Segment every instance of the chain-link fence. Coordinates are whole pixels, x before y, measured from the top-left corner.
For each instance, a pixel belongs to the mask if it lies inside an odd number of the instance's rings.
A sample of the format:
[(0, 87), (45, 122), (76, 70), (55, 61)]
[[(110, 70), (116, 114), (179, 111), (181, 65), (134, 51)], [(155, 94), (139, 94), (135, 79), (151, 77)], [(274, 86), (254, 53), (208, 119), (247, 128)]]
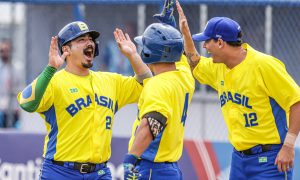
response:
[[(188, 19), (192, 33), (200, 32), (204, 27), (207, 20), (215, 16), (226, 16), (236, 20), (241, 25), (244, 36), (244, 41), (250, 44), (257, 50), (271, 54), (283, 61), (286, 65), (288, 71), (295, 79), (300, 84), (300, 72), (297, 70), (299, 53), (297, 45), (291, 45), (292, 42), (297, 42), (300, 37), (298, 34), (300, 26), (299, 18), (300, 14), (300, 7), (289, 6), (290, 4), (280, 3), (280, 6), (274, 6), (261, 3), (237, 3), (218, 3), (223, 1), (214, 1), (217, 3), (202, 4), (186, 4), (182, 0), (182, 5)], [(156, 21), (151, 17), (160, 11), (161, 4), (146, 4), (143, 9), (143, 14), (139, 13), (139, 4), (87, 4), (85, 7), (85, 19), (91, 26), (101, 32), (100, 45), (101, 53), (104, 53), (105, 47), (109, 41), (113, 39), (113, 30), (117, 27), (126, 28), (129, 23), (134, 30), (131, 34), (135, 36), (142, 32), (144, 27)], [(60, 5), (48, 5), (32, 4), (27, 7), (27, 30), (28, 38), (27, 42), (34, 52), (39, 48), (32, 44), (38, 45), (44, 44), (42, 51), (43, 55), (33, 54), (42, 57), (46, 53), (49, 40), (48, 37), (55, 35), (60, 28), (65, 24), (74, 20), (72, 14), (72, 5), (58, 4)], [(38, 68), (33, 66), (32, 73), (39, 72), (42, 67)], [(44, 38), (36, 42), (36, 35), (40, 35)], [(104, 63), (105, 59), (99, 56), (99, 64)], [(29, 52), (27, 58), (29, 62), (32, 60), (31, 53)], [(144, 26), (140, 26), (140, 18), (144, 19)], [(42, 58), (43, 63), (47, 61), (47, 58)], [(27, 77), (32, 80), (30, 72)], [(206, 51), (201, 50), (204, 56)], [(101, 66), (95, 67), (101, 70)], [(174, 14), (177, 18), (177, 13)]]

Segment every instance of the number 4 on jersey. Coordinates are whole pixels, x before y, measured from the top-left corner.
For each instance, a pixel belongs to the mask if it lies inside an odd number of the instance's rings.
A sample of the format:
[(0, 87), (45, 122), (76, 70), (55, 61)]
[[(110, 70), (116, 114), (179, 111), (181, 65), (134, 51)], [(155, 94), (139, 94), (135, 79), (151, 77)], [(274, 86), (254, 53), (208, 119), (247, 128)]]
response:
[(188, 104), (189, 98), (189, 93), (186, 93), (185, 97), (184, 106), (182, 114), (181, 123), (183, 123), (183, 126), (185, 126), (185, 122), (187, 117)]

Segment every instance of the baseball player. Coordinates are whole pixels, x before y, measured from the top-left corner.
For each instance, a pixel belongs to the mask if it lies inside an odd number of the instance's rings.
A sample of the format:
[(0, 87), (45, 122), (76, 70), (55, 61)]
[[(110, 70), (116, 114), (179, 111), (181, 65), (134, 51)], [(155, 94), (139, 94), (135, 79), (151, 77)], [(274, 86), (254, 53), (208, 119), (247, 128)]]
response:
[(182, 36), (179, 31), (172, 26), (165, 23), (154, 23), (147, 27), (143, 35), (135, 38), (135, 41), (142, 46), (141, 58), (148, 65), (154, 74), (154, 77), (144, 81), (144, 88), (141, 94), (138, 104), (138, 114), (136, 119), (132, 128), (132, 135), (129, 144), (129, 152), (125, 155), (124, 162), (124, 179), (128, 180), (132, 179), (157, 180), (169, 179), (176, 180), (182, 179), (182, 174), (177, 162), (180, 158), (182, 154), (184, 135), (184, 129), (188, 107), (191, 101), (195, 86), (195, 82), (185, 56), (183, 54), (183, 41)]
[[(41, 171), (40, 179), (57, 179), (61, 180), (68, 179), (76, 180), (91, 179), (111, 179), (111, 173), (106, 164), (111, 155), (111, 148), (112, 128), (114, 121), (114, 114), (122, 107), (127, 104), (137, 102), (142, 88), (141, 83), (144, 78), (152, 76), (150, 71), (140, 58), (133, 43), (129, 40), (127, 34), (120, 36), (120, 30), (116, 29), (114, 34), (121, 51), (128, 57), (136, 74), (136, 77), (126, 77), (115, 73), (95, 72), (88, 69), (92, 67), (94, 57), (98, 55), (98, 44), (96, 40), (99, 36), (99, 32), (90, 30), (84, 22), (77, 21), (68, 24), (60, 30), (57, 37), (52, 37), (49, 53), (49, 60), (48, 65), (40, 75), (27, 87), (18, 95), (18, 100), (22, 108), (29, 112), (37, 112), (42, 116), (45, 121), (47, 132), (45, 139), (43, 156), (44, 160)], [(60, 71), (56, 72), (62, 65), (66, 60), (66, 67)], [(59, 55), (58, 50), (63, 55)]]
[[(211, 85), (218, 93), (222, 112), (229, 132), (229, 140), (234, 148), (232, 155), (230, 178), (231, 180), (272, 179), (292, 179), (295, 141), (300, 129), (300, 91), (299, 87), (287, 72), (283, 63), (279, 60), (273, 57), (260, 52), (252, 48), (249, 44), (243, 43), (241, 28), (238, 23), (231, 19), (226, 17), (215, 17), (209, 20), (203, 33), (196, 34), (191, 37), (186, 19), (179, 3), (177, 1), (177, 7), (179, 14), (180, 28), (185, 40), (185, 50), (189, 59), (195, 78), (201, 83)], [(211, 54), (211, 58), (201, 57), (198, 54), (192, 41), (204, 41), (203, 47)]]

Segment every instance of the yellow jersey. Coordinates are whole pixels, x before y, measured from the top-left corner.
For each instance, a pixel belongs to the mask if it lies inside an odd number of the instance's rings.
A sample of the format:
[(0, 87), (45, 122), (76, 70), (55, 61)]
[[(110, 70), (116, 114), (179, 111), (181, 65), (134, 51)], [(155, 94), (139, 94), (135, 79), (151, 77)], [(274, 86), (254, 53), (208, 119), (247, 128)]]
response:
[(207, 84), (217, 90), (223, 115), (229, 132), (229, 140), (238, 151), (245, 150), (259, 144), (278, 144), (283, 143), (288, 129), (288, 120), (289, 110), (291, 106), (300, 100), (300, 91), (299, 87), (287, 72), (283, 63), (275, 58), (255, 50), (247, 44), (243, 44), (243, 48), (247, 50), (246, 58), (239, 64), (230, 70), (223, 64), (214, 64), (211, 58), (202, 57), (199, 63), (194, 70), (193, 73), (196, 79), (203, 84)]
[(195, 86), (195, 82), (185, 56), (182, 56), (180, 61), (176, 63), (176, 68), (177, 70), (165, 72), (157, 75), (149, 79), (144, 80), (144, 88), (141, 94), (138, 104), (139, 113), (132, 128), (132, 135), (129, 144), (129, 150), (130, 150), (134, 140), (136, 130), (140, 124), (142, 117), (147, 113), (156, 111), (162, 114), (167, 119), (165, 128), (150, 144), (140, 157), (153, 162), (175, 162), (180, 158), (182, 154), (184, 134), (184, 127), (186, 119), (188, 106), (191, 101)]
[[(114, 122), (114, 114), (122, 107), (127, 104), (137, 102), (142, 89), (142, 86), (136, 81), (134, 77), (127, 77), (114, 73), (98, 72), (90, 71), (89, 76), (78, 76), (70, 73), (64, 70), (55, 73), (50, 81), (38, 107), (36, 110), (42, 117), (45, 121), (47, 132), (45, 139), (43, 156), (48, 159), (59, 161), (81, 162), (100, 163), (105, 162), (110, 158), (111, 154), (112, 127)], [(29, 98), (25, 99), (26, 95), (19, 94), (18, 97), (20, 104), (25, 103), (32, 98), (34, 98), (34, 91)], [(33, 90), (36, 84), (36, 79), (31, 85)]]

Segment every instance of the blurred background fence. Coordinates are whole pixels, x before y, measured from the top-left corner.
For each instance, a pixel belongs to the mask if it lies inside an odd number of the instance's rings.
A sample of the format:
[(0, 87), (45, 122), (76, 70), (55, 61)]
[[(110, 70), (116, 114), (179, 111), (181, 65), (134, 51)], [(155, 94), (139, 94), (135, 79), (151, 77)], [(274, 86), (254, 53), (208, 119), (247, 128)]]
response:
[[(44, 67), (47, 62), (48, 47), (51, 36), (56, 35), (59, 30), (67, 23), (76, 20), (84, 20), (93, 28), (101, 32), (100, 44), (101, 56), (97, 57), (94, 70), (107, 70), (115, 68), (117, 72), (122, 70), (111, 66), (115, 66), (106, 60), (109, 43), (113, 38), (113, 30), (117, 27), (123, 28), (130, 33), (132, 37), (141, 34), (147, 25), (156, 21), (151, 16), (159, 12), (164, 0), (125, 0), (111, 0), (87, 0), (83, 1), (77, 0), (23, 0), (24, 3), (0, 3), (2, 14), (6, 13), (8, 17), (0, 19), (0, 37), (12, 37), (16, 47), (14, 50), (14, 63), (18, 63), (18, 67), (26, 69), (24, 78), (27, 83), (32, 81), (40, 72)], [(292, 43), (300, 40), (299, 29), (300, 31), (300, 1), (296, 0), (230, 0), (182, 0), (181, 2), (189, 22), (192, 33), (196, 33), (203, 29), (208, 19), (217, 16), (227, 16), (234, 19), (239, 22), (244, 33), (244, 41), (249, 43), (258, 50), (275, 56), (284, 62), (290, 74), (300, 83), (299, 61), (300, 53), (298, 45)], [(201, 50), (202, 54), (205, 55), (205, 51)], [(122, 71), (128, 74), (131, 72)]]

